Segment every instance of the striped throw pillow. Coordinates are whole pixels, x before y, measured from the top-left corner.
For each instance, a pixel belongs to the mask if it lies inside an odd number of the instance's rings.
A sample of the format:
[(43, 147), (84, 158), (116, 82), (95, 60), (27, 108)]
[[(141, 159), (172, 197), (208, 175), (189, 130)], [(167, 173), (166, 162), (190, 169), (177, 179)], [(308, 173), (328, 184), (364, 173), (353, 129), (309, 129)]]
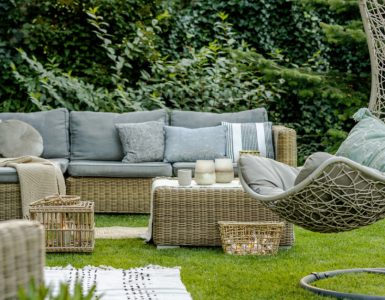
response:
[(255, 150), (259, 151), (261, 156), (270, 158), (274, 158), (273, 142), (272, 137), (272, 122), (254, 123), (233, 123), (223, 122), (221, 123), (227, 127), (226, 144), (226, 156), (233, 159), (234, 162), (237, 162), (239, 157), (239, 150)]

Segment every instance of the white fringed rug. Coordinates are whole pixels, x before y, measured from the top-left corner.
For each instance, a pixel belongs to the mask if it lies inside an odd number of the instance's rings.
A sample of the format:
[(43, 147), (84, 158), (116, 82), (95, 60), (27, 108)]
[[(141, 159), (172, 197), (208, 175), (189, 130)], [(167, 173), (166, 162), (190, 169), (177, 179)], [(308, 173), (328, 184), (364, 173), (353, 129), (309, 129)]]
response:
[(94, 267), (88, 266), (81, 269), (77, 269), (70, 266), (64, 268), (56, 267), (45, 267), (45, 283), (53, 287), (53, 295), (57, 294), (61, 282), (67, 282), (72, 288), (76, 281), (82, 280), (84, 290), (88, 290), (92, 285), (96, 284), (96, 295), (102, 295), (101, 299), (110, 300), (118, 300), (128, 299), (137, 300), (192, 300), (191, 296), (187, 291), (181, 280), (179, 268), (168, 268), (152, 265), (144, 267), (125, 270), (108, 267)]

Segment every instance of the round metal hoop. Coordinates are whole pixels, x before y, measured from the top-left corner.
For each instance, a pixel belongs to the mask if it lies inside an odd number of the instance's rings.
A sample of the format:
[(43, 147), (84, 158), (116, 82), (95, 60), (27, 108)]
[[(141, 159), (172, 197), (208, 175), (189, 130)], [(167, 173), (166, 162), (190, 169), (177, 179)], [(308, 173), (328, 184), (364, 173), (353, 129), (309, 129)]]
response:
[(309, 285), (316, 281), (324, 279), (333, 277), (338, 275), (350, 273), (368, 273), (385, 274), (385, 268), (359, 268), (357, 269), (353, 269), (337, 270), (318, 273), (313, 273), (307, 276), (303, 277), (300, 281), (300, 286), (314, 293), (324, 296), (335, 297), (339, 299), (369, 300), (384, 300), (385, 296), (375, 296), (360, 294), (345, 293), (336, 291), (323, 289)]

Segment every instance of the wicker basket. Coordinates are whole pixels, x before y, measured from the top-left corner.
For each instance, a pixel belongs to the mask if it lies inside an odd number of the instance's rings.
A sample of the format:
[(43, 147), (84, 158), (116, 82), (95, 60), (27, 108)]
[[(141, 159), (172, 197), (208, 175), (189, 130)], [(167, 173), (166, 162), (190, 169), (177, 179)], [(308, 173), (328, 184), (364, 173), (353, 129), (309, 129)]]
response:
[(223, 249), (225, 253), (236, 255), (271, 255), (277, 253), (284, 224), (283, 222), (242, 222), (218, 221)]
[(38, 221), (45, 226), (45, 243), (47, 252), (92, 252), (94, 248), (94, 203), (87, 201), (80, 201), (80, 197), (74, 196), (53, 195), (32, 203), (30, 206), (30, 219)]

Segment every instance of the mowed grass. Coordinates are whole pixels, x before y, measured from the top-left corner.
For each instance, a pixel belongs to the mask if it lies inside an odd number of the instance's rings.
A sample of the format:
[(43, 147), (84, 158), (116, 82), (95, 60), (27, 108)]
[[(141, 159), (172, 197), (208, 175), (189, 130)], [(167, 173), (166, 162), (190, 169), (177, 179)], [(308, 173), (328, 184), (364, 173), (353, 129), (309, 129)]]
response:
[[(107, 265), (117, 268), (130, 268), (154, 264), (168, 267), (181, 266), (182, 281), (194, 299), (258, 299), (286, 299), (290, 300), (313, 299), (329, 299), (311, 293), (299, 287), (299, 281), (302, 277), (311, 273), (337, 269), (381, 267), (385, 267), (385, 220), (372, 225), (346, 233), (330, 234), (323, 234), (315, 233), (296, 227), (296, 244), (290, 249), (282, 250), (275, 256), (265, 257), (247, 256), (241, 257), (225, 255), (220, 247), (184, 247), (176, 249), (158, 250), (154, 245), (145, 243), (139, 239), (113, 240), (97, 240), (94, 252), (90, 254), (47, 254), (47, 266), (63, 266), (70, 264), (76, 267), (82, 267), (86, 265)], [(367, 293), (379, 295), (385, 295), (385, 275), (357, 274), (332, 278), (318, 282), (317, 286), (346, 292)], [(96, 217), (96, 223), (100, 226), (111, 224), (122, 226), (146, 226), (148, 216), (101, 215)]]

